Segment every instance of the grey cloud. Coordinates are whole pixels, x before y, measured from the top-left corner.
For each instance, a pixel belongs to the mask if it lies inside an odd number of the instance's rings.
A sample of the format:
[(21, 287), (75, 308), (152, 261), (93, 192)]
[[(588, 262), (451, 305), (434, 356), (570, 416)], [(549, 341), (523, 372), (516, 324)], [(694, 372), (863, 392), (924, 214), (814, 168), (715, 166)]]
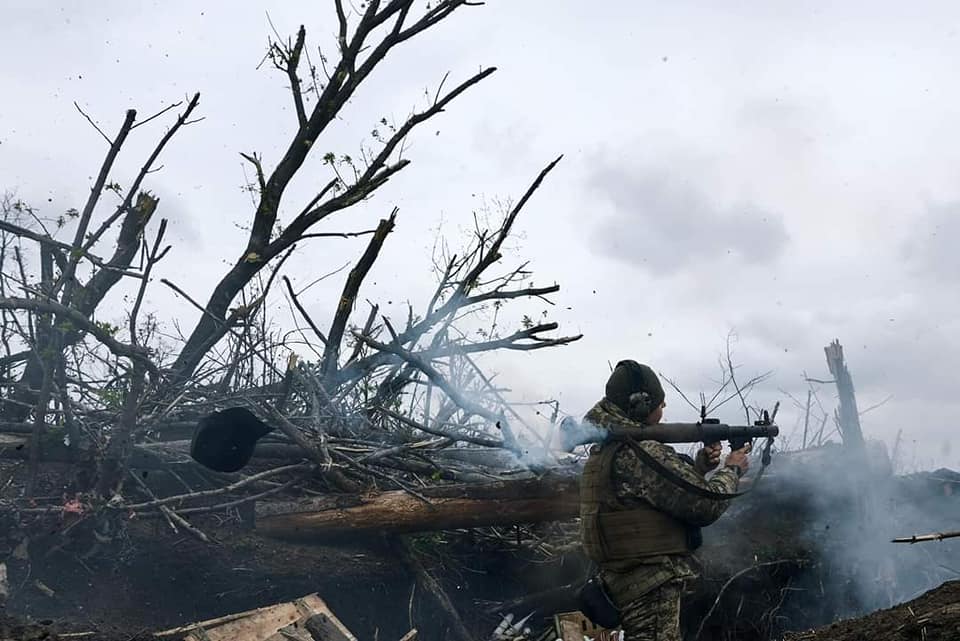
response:
[(194, 250), (203, 249), (203, 235), (195, 223), (196, 211), (192, 217), (189, 205), (182, 195), (178, 194), (172, 189), (166, 188), (162, 185), (157, 185), (151, 191), (160, 199), (158, 207), (158, 214), (169, 221), (172, 233), (171, 240), (176, 240), (177, 244), (181, 244), (184, 249)]
[(847, 127), (834, 117), (829, 104), (822, 100), (815, 103), (809, 96), (793, 96), (784, 91), (784, 95), (768, 95), (746, 98), (735, 114), (736, 123), (746, 130), (751, 130), (755, 133), (762, 132), (783, 144), (803, 144), (811, 142), (826, 131), (833, 137), (847, 135)]
[(850, 356), (854, 363), (850, 367), (863, 389), (884, 390), (899, 400), (938, 403), (956, 397), (955, 365), (960, 359), (960, 350), (952, 336), (941, 327), (920, 334), (909, 330), (876, 340), (857, 349)]
[(715, 203), (690, 180), (677, 178), (666, 172), (648, 170), (630, 171), (616, 167), (606, 166), (596, 170), (589, 180), (593, 191), (613, 206), (612, 214), (599, 222), (595, 230), (594, 245), (599, 252), (644, 267), (657, 274), (668, 275), (692, 266), (707, 266), (729, 255), (747, 264), (765, 264), (773, 261), (781, 254), (789, 239), (782, 217), (750, 203), (727, 207)]
[[(900, 314), (893, 318), (869, 310), (853, 321), (845, 324), (844, 333), (839, 335), (857, 391), (865, 396), (864, 408), (873, 399), (891, 396), (900, 402), (935, 403), (956, 397), (955, 364), (960, 361), (960, 348), (954, 339), (960, 324), (953, 320), (956, 314), (949, 314), (940, 321), (919, 309), (906, 315)], [(736, 327), (738, 334), (750, 338), (753, 345), (748, 355), (759, 364), (774, 364), (779, 373), (785, 376), (783, 384), (792, 393), (804, 388), (799, 376), (802, 367), (810, 376), (829, 379), (822, 349), (834, 336), (829, 335), (830, 329), (809, 318), (797, 318), (795, 314), (786, 312), (778, 314), (753, 313), (745, 317)], [(794, 381), (786, 383), (794, 375)], [(949, 310), (940, 310), (941, 315)]]
[(797, 101), (785, 99), (777, 96), (765, 96), (745, 100), (737, 112), (737, 119), (739, 123), (747, 126), (768, 128), (772, 127), (781, 128), (785, 125), (796, 125), (804, 122), (809, 119), (811, 113), (802, 107)]
[(520, 119), (506, 121), (502, 118), (488, 117), (473, 128), (473, 142), (476, 150), (480, 153), (497, 157), (508, 169), (520, 171), (527, 169), (532, 150), (537, 146), (538, 132), (530, 123)]
[(956, 283), (960, 282), (960, 253), (957, 248), (956, 241), (960, 236), (960, 201), (945, 204), (931, 205), (923, 215), (919, 217), (916, 224), (910, 231), (901, 248), (901, 255), (913, 268), (916, 275), (929, 275), (941, 280)]

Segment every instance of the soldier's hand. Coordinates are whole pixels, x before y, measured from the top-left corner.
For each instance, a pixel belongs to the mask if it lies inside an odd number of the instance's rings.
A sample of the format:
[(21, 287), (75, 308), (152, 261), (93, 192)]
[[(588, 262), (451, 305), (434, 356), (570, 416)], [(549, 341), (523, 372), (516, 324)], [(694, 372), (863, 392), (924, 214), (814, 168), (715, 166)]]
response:
[(713, 470), (718, 467), (722, 453), (722, 447), (721, 443), (717, 442), (708, 445), (698, 451), (695, 460), (697, 469), (703, 474)]
[(739, 467), (741, 471), (741, 475), (746, 473), (749, 467), (749, 460), (748, 456), (753, 446), (748, 442), (742, 449), (732, 451), (726, 458), (725, 465), (735, 465)]

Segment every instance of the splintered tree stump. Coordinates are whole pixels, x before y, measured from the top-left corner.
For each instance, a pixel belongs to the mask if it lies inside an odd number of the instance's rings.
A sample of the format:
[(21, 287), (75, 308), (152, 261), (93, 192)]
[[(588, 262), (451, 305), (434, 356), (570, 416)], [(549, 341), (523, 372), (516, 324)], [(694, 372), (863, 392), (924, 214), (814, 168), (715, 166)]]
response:
[(838, 393), (839, 405), (837, 412), (838, 422), (844, 444), (855, 450), (863, 450), (864, 440), (860, 424), (855, 392), (852, 378), (845, 361), (842, 347), (838, 340), (834, 341), (824, 349), (830, 373), (834, 378)]
[(563, 520), (571, 519), (578, 514), (578, 480), (576, 476), (547, 475), (541, 478), (505, 481), (483, 484), (448, 485), (417, 489), (419, 496), (403, 491), (389, 491), (367, 496), (326, 497), (293, 503), (260, 503), (256, 509), (256, 529), (259, 533), (277, 538), (305, 540), (366, 533), (403, 533)]

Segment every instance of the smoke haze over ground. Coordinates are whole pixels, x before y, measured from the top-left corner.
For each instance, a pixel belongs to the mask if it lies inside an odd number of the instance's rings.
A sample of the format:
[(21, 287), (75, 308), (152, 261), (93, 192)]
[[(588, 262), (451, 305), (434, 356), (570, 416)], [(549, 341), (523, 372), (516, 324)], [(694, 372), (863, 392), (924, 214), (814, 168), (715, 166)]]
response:
[[(960, 475), (944, 470), (931, 474), (897, 477), (890, 474), (889, 461), (881, 443), (868, 443), (866, 458), (860, 459), (840, 445), (774, 457), (772, 466), (753, 491), (737, 501), (718, 523), (705, 531), (706, 547), (699, 553), (708, 567), (707, 580), (722, 583), (732, 574), (744, 570), (746, 577), (729, 588), (727, 598), (736, 606), (737, 595), (769, 601), (767, 611), (777, 604), (787, 629), (806, 629), (888, 607), (914, 598), (948, 580), (956, 579), (960, 558), (960, 545), (951, 540), (911, 545), (891, 543), (892, 538), (960, 529), (956, 489)], [(736, 556), (737, 549), (749, 549), (749, 556)], [(783, 563), (794, 569), (777, 568), (776, 563)]]

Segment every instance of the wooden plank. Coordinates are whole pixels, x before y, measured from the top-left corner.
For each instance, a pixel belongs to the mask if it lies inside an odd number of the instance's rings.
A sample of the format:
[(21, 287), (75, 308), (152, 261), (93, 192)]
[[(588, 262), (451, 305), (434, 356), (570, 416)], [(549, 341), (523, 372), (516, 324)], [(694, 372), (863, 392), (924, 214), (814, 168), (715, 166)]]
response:
[[(182, 641), (289, 641), (293, 640), (312, 641), (317, 637), (327, 641), (357, 641), (356, 637), (342, 624), (319, 596), (314, 593), (291, 602), (277, 604), (155, 633), (155, 637), (167, 637), (188, 632)], [(312, 632), (311, 628), (321, 631), (322, 636), (318, 637)]]
[(211, 627), (204, 623), (198, 625), (199, 630), (192, 632), (184, 638), (184, 641), (262, 641), (277, 633), (281, 629), (299, 620), (302, 615), (294, 603), (284, 603), (253, 612), (239, 619)]

